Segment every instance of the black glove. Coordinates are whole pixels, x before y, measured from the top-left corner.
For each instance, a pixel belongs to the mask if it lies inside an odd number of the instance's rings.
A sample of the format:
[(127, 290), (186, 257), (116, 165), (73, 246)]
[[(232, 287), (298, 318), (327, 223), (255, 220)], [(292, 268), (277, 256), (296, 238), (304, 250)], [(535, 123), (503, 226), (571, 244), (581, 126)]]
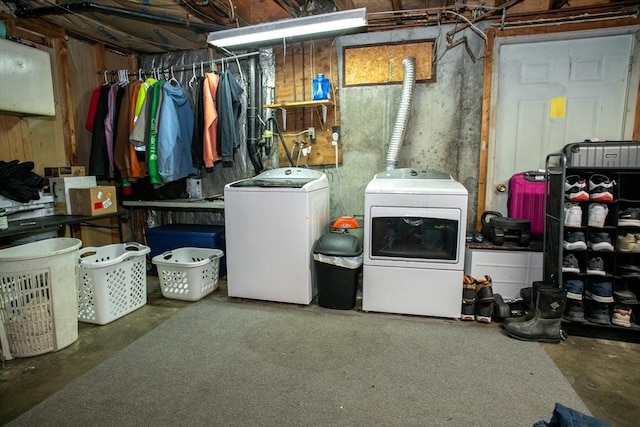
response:
[(47, 180), (33, 172), (34, 163), (29, 161), (20, 163), (17, 159), (9, 162), (0, 161), (0, 194), (10, 199), (23, 203), (27, 203), (32, 200), (40, 200), (39, 190), (47, 185)]

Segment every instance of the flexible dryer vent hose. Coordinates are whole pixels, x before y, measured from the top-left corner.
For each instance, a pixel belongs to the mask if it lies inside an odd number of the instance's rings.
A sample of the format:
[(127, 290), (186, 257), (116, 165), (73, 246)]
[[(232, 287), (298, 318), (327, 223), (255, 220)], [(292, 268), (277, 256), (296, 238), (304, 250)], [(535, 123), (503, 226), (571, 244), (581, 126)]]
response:
[(405, 132), (409, 117), (413, 91), (415, 84), (415, 57), (405, 57), (403, 60), (403, 66), (404, 74), (402, 92), (402, 96), (392, 136), (387, 155), (386, 164), (386, 170), (391, 170), (396, 168), (398, 161), (399, 153), (404, 137)]

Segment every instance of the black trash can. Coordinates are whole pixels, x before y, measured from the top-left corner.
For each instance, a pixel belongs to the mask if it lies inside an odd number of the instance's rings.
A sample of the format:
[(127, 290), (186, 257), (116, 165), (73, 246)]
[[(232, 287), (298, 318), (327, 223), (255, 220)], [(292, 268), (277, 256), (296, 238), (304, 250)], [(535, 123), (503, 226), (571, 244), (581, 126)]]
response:
[(354, 309), (359, 276), (362, 270), (362, 248), (359, 240), (356, 236), (348, 234), (327, 233), (319, 238), (314, 245), (313, 253), (315, 270), (314, 279), (317, 287), (318, 301), (319, 306), (334, 309), (348, 310)]

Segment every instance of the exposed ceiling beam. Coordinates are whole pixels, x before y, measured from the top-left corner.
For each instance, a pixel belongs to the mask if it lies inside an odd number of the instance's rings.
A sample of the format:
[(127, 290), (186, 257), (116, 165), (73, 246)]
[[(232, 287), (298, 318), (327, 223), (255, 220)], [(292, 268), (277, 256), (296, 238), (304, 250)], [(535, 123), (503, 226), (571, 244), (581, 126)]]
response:
[(302, 10), (298, 3), (294, 0), (273, 0), (292, 17), (300, 17), (302, 14)]
[(51, 15), (57, 15), (87, 11), (94, 11), (136, 19), (165, 24), (191, 28), (205, 32), (217, 31), (227, 29), (227, 27), (215, 24), (203, 23), (139, 12), (110, 6), (102, 5), (87, 1), (74, 3), (30, 9), (21, 9), (16, 12), (16, 16), (22, 18), (33, 18)]

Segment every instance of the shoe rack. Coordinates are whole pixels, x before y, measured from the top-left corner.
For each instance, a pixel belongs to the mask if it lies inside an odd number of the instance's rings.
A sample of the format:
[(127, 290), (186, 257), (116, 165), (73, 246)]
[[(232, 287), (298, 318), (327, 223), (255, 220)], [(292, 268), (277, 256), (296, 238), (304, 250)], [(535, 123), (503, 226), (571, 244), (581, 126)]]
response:
[[(640, 218), (618, 221), (622, 212), (628, 213), (629, 209), (640, 208), (640, 167), (619, 168), (602, 166), (570, 166), (564, 152), (547, 156), (545, 168), (548, 187), (545, 203), (544, 264), (543, 273), (545, 280), (567, 290), (567, 310), (563, 319), (563, 326), (569, 333), (602, 336), (618, 334), (624, 339), (632, 335), (634, 341), (640, 338), (640, 304)], [(593, 200), (603, 196), (597, 190), (590, 193), (590, 180), (597, 181), (598, 175), (603, 175), (612, 183), (610, 200)], [(575, 181), (575, 175), (586, 184), (585, 190), (589, 197), (585, 199), (584, 194), (573, 201), (567, 199), (565, 181)], [(587, 247), (577, 244), (562, 244), (570, 233), (583, 233)], [(578, 212), (575, 206), (580, 208), (580, 223), (571, 223), (571, 216)], [(563, 267), (563, 260), (570, 255), (574, 256), (578, 265), (568, 263)], [(567, 202), (572, 204), (572, 212), (567, 216)], [(622, 326), (626, 319), (630, 319), (630, 326)], [(588, 262), (592, 259), (600, 258), (602, 262)], [(602, 222), (602, 216), (606, 211), (606, 216)], [(612, 245), (607, 244), (607, 237)]]

